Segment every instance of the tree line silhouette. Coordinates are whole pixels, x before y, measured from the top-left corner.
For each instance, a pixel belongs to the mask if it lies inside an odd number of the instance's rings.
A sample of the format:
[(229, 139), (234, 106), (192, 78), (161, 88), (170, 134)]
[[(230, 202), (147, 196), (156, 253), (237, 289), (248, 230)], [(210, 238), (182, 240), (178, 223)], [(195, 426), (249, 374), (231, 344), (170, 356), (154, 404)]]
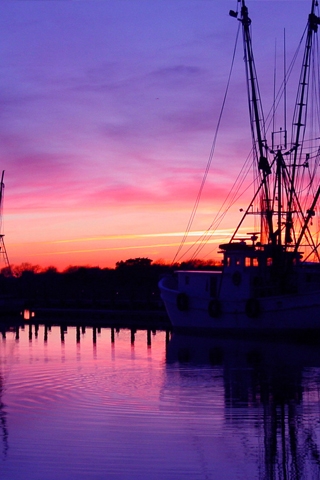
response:
[(20, 265), (2, 269), (0, 276), (0, 296), (12, 296), (24, 300), (26, 306), (33, 308), (86, 308), (109, 309), (163, 309), (158, 287), (158, 282), (162, 275), (173, 273), (177, 269), (202, 269), (215, 267), (213, 262), (204, 262), (197, 260), (171, 265), (163, 263), (154, 263), (150, 258), (139, 257), (117, 262), (115, 268), (105, 268), (86, 266), (70, 266), (60, 273), (54, 265), (43, 270), (40, 266), (26, 263)]

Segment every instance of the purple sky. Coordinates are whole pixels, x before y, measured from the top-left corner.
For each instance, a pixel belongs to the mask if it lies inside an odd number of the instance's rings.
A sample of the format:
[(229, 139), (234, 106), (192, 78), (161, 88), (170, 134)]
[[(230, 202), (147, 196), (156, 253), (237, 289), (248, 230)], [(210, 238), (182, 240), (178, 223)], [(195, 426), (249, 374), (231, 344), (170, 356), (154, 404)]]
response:
[[(237, 0), (149, 0), (39, 1), (1, 1), (0, 6), (0, 145), (1, 169), (5, 170), (4, 232), (10, 261), (15, 264), (27, 262), (44, 266), (53, 265), (63, 268), (71, 264), (113, 266), (116, 261), (134, 256), (147, 256), (153, 259), (172, 260), (188, 220), (210, 152), (231, 62), (238, 22), (228, 15), (229, 9), (237, 9)], [(210, 175), (194, 230), (202, 230), (208, 227), (247, 155), (251, 147), (241, 46), (239, 42), (234, 74)], [(312, 1), (247, 0), (253, 24), (254, 49), (265, 111), (270, 108), (272, 97), (275, 43), (281, 54), (284, 28), (287, 40), (287, 55), (290, 60), (306, 24)]]

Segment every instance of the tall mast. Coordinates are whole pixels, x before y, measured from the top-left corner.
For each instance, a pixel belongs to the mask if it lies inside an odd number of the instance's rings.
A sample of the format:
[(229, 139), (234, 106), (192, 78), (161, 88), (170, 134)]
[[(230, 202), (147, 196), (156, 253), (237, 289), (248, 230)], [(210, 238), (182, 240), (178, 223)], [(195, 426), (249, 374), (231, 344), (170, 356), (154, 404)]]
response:
[(265, 222), (265, 227), (262, 226), (262, 230), (261, 235), (265, 234), (267, 243), (274, 243), (275, 239), (273, 228), (273, 209), (270, 196), (269, 177), (271, 170), (267, 157), (268, 153), (265, 136), (265, 125), (257, 78), (252, 46), (251, 34), (250, 30), (251, 20), (248, 14), (248, 9), (245, 4), (245, 0), (241, 0), (241, 16), (239, 20), (242, 24), (246, 73), (247, 78), (248, 94), (250, 121), (253, 141), (253, 146), (255, 153), (257, 164), (260, 174), (260, 178), (263, 185), (263, 192), (264, 198), (262, 202), (261, 209)]
[[(237, 18), (242, 24), (250, 119), (254, 153), (260, 177), (260, 185), (256, 191), (260, 191), (261, 201), (259, 212), (261, 216), (261, 243), (267, 243), (285, 250), (297, 251), (305, 238), (313, 250), (315, 246), (309, 227), (315, 214), (314, 210), (320, 194), (319, 188), (315, 193), (308, 207), (304, 206), (299, 198), (301, 188), (308, 188), (299, 169), (309, 167), (309, 157), (302, 158), (304, 138), (306, 133), (308, 95), (311, 93), (311, 66), (313, 53), (312, 49), (314, 36), (320, 24), (320, 18), (314, 13), (318, 4), (317, 0), (312, 0), (311, 12), (308, 19), (307, 36), (299, 82), (299, 85), (293, 117), (291, 146), (288, 151), (286, 137), (286, 127), (284, 131), (285, 141), (275, 148), (269, 149), (266, 141), (263, 111), (260, 96), (252, 47), (251, 32), (251, 22), (245, 0), (241, 0), (241, 13), (239, 17), (237, 12), (230, 11), (230, 15)], [(270, 162), (268, 158), (269, 151), (274, 157)], [(285, 73), (284, 89), (286, 89), (286, 75)], [(282, 129), (272, 135), (283, 133)], [(308, 208), (306, 215), (303, 211)], [(247, 210), (244, 217), (248, 214)]]
[[(306, 128), (307, 106), (307, 102), (309, 91), (309, 84), (311, 61), (313, 39), (320, 23), (320, 19), (315, 14), (316, 0), (312, 0), (312, 6), (308, 21), (308, 28), (302, 66), (296, 103), (294, 114), (292, 136), (292, 157), (290, 166), (291, 168), (291, 177), (288, 200), (286, 223), (286, 233), (285, 238), (286, 246), (293, 242), (293, 217), (294, 203), (296, 195), (297, 169), (301, 166), (301, 160), (302, 150), (299, 148), (304, 138)], [(303, 233), (307, 230), (308, 224), (312, 216), (308, 214), (302, 228)], [(298, 249), (303, 237), (301, 233), (295, 245), (295, 252)], [(317, 199), (319, 194), (317, 193)]]

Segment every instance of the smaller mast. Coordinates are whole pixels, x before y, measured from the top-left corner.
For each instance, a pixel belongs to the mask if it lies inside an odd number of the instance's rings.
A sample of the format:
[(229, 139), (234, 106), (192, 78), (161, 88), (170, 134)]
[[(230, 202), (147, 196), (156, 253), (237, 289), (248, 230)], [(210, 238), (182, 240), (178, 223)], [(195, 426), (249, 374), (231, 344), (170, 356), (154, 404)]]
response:
[[(289, 192), (287, 208), (286, 229), (285, 240), (287, 246), (293, 242), (294, 224), (293, 218), (294, 202), (296, 195), (296, 187), (298, 179), (298, 168), (300, 164), (302, 152), (301, 146), (303, 142), (306, 129), (307, 107), (308, 103), (307, 101), (309, 92), (310, 80), (311, 60), (313, 40), (314, 36), (318, 29), (320, 22), (320, 18), (315, 15), (316, 0), (312, 0), (312, 5), (311, 12), (308, 19), (308, 28), (304, 54), (300, 76), (299, 86), (294, 114), (292, 133), (292, 145), (291, 149), (292, 155), (291, 166), (291, 179), (289, 188)], [(312, 216), (308, 215), (307, 216), (298, 240), (295, 244), (295, 251), (297, 251)], [(318, 192), (316, 197), (318, 199)]]
[[(7, 253), (4, 241), (4, 234), (0, 233), (0, 254), (2, 257), (9, 274), (10, 275), (12, 275), (12, 272)], [(2, 226), (3, 206), (4, 186), (4, 181), (3, 183), (4, 177), (4, 169), (2, 172), (0, 187), (0, 226), (1, 228)], [(0, 230), (2, 232), (2, 228)]]

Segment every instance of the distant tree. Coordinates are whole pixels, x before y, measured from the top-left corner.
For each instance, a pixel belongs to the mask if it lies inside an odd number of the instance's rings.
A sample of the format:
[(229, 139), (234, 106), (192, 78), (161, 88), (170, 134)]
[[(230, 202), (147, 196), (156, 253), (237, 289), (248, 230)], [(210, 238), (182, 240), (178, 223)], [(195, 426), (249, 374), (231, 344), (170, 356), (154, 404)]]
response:
[(116, 263), (116, 269), (129, 267), (150, 267), (152, 260), (148, 258), (144, 257), (138, 257), (136, 258), (131, 258), (124, 261), (120, 261)]
[(212, 260), (211, 260), (191, 259), (193, 260), (186, 261), (181, 263), (179, 268), (184, 269), (197, 270), (202, 269), (206, 269), (214, 267), (217, 267), (217, 262), (213, 260)]
[(17, 277), (21, 277), (22, 275), (23, 274), (27, 272), (30, 273), (34, 274), (36, 273), (40, 273), (42, 269), (41, 268), (39, 265), (33, 265), (29, 263), (25, 262), (17, 266), (13, 266), (12, 269), (13, 275)]
[(77, 272), (83, 272), (87, 270), (100, 270), (100, 268), (98, 267), (93, 267), (89, 265), (81, 266), (74, 265), (76, 266), (71, 265), (67, 267), (67, 268), (63, 270), (63, 273), (69, 274)]
[(11, 266), (7, 266), (7, 267), (2, 268), (0, 272), (4, 277), (11, 277), (13, 274), (12, 268)]
[(65, 274), (73, 273), (79, 270), (80, 266), (74, 266), (70, 265), (64, 269), (62, 273)]
[(43, 270), (43, 273), (54, 274), (54, 273), (58, 273), (58, 271), (56, 267), (54, 266), (50, 266)]
[(164, 266), (168, 266), (169, 264), (162, 258), (160, 258), (156, 260), (153, 263), (153, 265)]

